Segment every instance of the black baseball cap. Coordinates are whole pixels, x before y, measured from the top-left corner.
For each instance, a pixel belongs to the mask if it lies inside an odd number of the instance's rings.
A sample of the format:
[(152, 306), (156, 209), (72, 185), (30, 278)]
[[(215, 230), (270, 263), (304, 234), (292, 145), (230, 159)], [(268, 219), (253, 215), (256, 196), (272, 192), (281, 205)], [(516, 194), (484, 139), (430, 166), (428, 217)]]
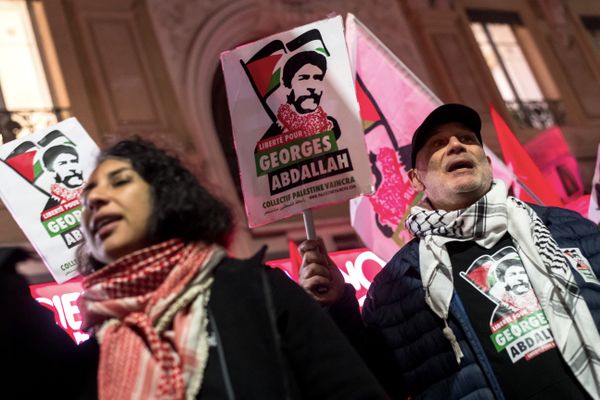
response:
[(481, 132), (481, 120), (478, 113), (473, 109), (465, 105), (449, 103), (440, 106), (431, 112), (422, 123), (415, 131), (412, 138), (412, 145), (411, 158), (412, 168), (414, 168), (418, 151), (425, 145), (430, 135), (434, 132), (436, 128), (443, 124), (453, 122), (461, 123), (476, 135), (480, 143), (482, 143)]

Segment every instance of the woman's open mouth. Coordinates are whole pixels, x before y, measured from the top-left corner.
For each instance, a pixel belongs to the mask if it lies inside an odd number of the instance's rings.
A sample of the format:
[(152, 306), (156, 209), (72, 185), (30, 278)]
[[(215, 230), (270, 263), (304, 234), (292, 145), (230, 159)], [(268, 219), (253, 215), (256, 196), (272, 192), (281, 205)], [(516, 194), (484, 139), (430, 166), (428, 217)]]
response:
[(117, 224), (122, 218), (120, 215), (112, 214), (98, 217), (94, 219), (93, 224), (93, 228), (92, 232), (94, 236), (98, 236), (100, 239), (103, 239), (110, 235), (115, 228)]

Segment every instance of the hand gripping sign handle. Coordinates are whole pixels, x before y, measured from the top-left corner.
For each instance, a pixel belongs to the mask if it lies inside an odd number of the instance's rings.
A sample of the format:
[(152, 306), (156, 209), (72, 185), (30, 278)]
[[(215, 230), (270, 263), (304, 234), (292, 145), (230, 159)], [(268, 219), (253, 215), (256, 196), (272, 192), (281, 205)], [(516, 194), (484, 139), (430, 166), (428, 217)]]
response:
[[(312, 209), (304, 209), (303, 212), (303, 216), (306, 234), (308, 240), (316, 240), (317, 238), (315, 229), (313, 216)], [(315, 288), (315, 291), (320, 294), (324, 294), (330, 289), (326, 286), (322, 285)]]

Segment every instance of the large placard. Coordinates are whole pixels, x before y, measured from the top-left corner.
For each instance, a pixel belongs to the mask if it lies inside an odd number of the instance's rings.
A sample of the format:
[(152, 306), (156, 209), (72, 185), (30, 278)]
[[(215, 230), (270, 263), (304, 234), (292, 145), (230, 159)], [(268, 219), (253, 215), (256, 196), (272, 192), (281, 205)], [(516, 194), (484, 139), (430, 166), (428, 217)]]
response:
[(221, 55), (241, 180), (249, 226), (254, 227), (296, 214), (319, 205), (346, 200), (361, 194), (370, 193), (372, 188), (358, 108), (343, 31), (342, 19), (338, 16), (293, 29), (237, 48)]

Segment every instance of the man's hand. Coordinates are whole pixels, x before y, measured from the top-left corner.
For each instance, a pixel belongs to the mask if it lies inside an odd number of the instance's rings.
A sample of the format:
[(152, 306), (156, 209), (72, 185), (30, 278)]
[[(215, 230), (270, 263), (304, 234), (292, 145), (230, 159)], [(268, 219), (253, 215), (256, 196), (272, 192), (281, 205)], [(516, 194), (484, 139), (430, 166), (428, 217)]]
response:
[(341, 273), (328, 255), (322, 240), (306, 240), (300, 244), (299, 249), (302, 259), (302, 263), (299, 274), (299, 282), (300, 286), (322, 305), (328, 305), (334, 303), (342, 297), (344, 290), (344, 280)]

